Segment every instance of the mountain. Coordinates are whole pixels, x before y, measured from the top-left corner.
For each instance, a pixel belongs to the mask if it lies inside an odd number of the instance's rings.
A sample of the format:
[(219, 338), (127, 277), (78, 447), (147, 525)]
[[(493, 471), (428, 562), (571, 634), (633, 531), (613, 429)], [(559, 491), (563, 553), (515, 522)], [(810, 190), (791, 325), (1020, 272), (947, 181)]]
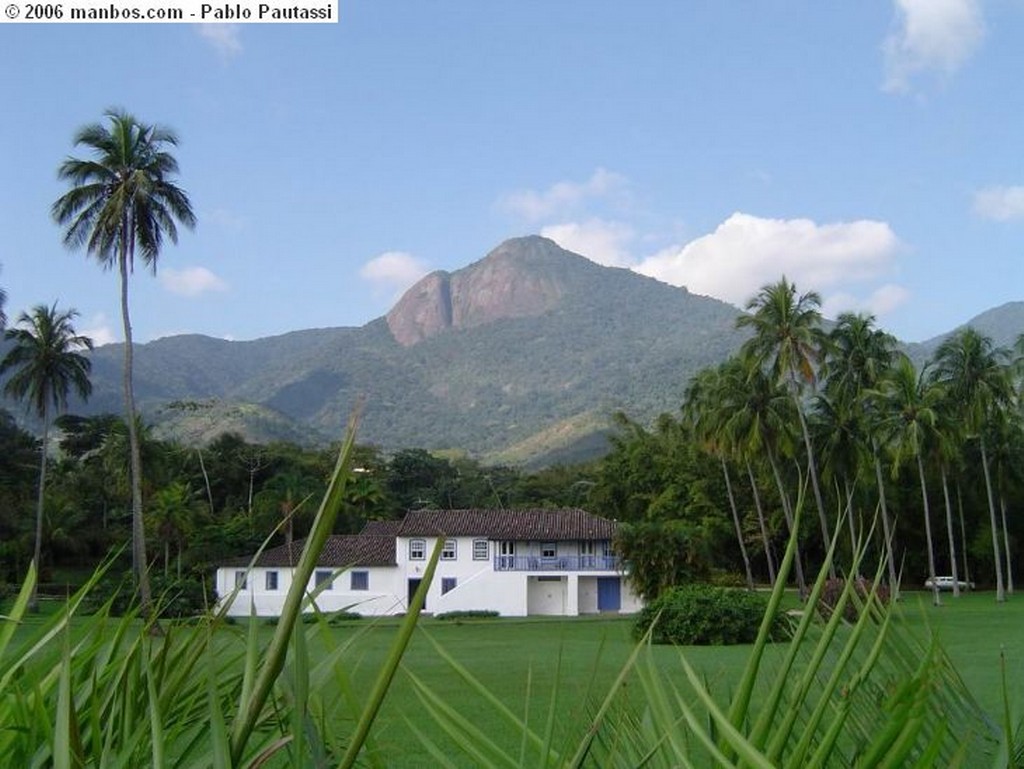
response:
[[(386, 315), (358, 328), (312, 329), (240, 343), (191, 334), (161, 339), (135, 348), (137, 403), (160, 435), (200, 444), (229, 429), (250, 439), (324, 443), (339, 438), (355, 405), (364, 400), (359, 440), (386, 448), (462, 449), (483, 460), (535, 465), (595, 456), (604, 450), (613, 412), (620, 409), (642, 421), (679, 408), (688, 379), (702, 367), (720, 362), (737, 349), (745, 336), (735, 329), (736, 307), (626, 270), (600, 266), (539, 236), (507, 240), (477, 262), (455, 271), (431, 273), (409, 289)], [(79, 413), (121, 412), (121, 345), (107, 345), (93, 352), (93, 398), (72, 408)], [(970, 323), (1004, 343), (1024, 329), (1024, 302), (987, 312)], [(933, 339), (911, 350), (925, 357), (939, 342)]]
[(944, 341), (961, 328), (972, 327), (982, 334), (991, 338), (995, 346), (1012, 349), (1019, 335), (1024, 333), (1024, 302), (1018, 301), (1004, 304), (981, 313), (952, 331), (937, 336), (923, 342), (907, 345), (908, 354), (919, 365), (931, 357), (940, 345)]
[[(253, 341), (235, 342), (195, 335), (170, 337), (135, 346), (135, 381), (138, 406), (161, 435), (202, 443), (223, 429), (234, 429), (253, 439), (286, 439), (318, 444), (339, 438), (356, 403), (365, 399), (359, 440), (389, 448), (463, 449), (476, 457), (514, 462), (543, 462), (599, 453), (614, 410), (623, 409), (640, 419), (678, 408), (689, 375), (735, 351), (743, 336), (733, 328), (737, 309), (717, 300), (696, 295), (627, 270), (600, 266), (539, 236), (507, 240), (476, 263), (455, 271), (431, 273), (407, 291), (386, 316), (360, 327), (305, 330)], [(93, 395), (89, 402), (72, 406), (77, 413), (121, 412), (122, 345), (107, 345), (93, 352)]]

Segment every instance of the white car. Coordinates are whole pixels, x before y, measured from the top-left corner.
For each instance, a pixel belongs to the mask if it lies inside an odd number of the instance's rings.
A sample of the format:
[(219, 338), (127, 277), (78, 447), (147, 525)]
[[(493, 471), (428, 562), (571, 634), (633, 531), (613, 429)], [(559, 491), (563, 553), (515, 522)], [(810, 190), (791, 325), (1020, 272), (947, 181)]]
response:
[[(954, 587), (954, 580), (952, 576), (936, 576), (934, 586), (931, 578), (926, 579), (924, 585), (926, 589), (930, 590), (936, 588), (941, 591), (952, 591)], [(975, 586), (973, 582), (969, 582), (962, 580), (956, 580), (959, 590), (974, 589)]]

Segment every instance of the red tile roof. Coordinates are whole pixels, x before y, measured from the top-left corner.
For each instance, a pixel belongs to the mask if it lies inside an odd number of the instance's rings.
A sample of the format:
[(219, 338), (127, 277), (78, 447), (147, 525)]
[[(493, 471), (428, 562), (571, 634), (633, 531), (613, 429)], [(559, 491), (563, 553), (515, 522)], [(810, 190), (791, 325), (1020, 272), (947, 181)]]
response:
[(402, 520), (374, 520), (367, 521), (359, 535), (366, 535), (397, 536), (402, 524)]
[(525, 509), (505, 510), (483, 509), (455, 510), (414, 510), (407, 513), (397, 534), (402, 537), (445, 535), (450, 537), (463, 536), (476, 536), (496, 540), (528, 540), (551, 541), (582, 540), (612, 540), (615, 535), (617, 523), (576, 508), (560, 509)]
[[(342, 567), (351, 566), (392, 566), (396, 565), (394, 536), (363, 535), (347, 536), (336, 535), (329, 537), (318, 561), (318, 566)], [(260, 555), (255, 564), (258, 567), (287, 567), (296, 565), (305, 544), (305, 540), (293, 541), (290, 552), (285, 545), (266, 550)], [(239, 559), (227, 564), (235, 566), (247, 566), (250, 559)]]
[[(470, 536), (494, 540), (541, 541), (613, 540), (618, 523), (577, 508), (559, 509), (510, 509), (410, 510), (402, 520), (368, 522), (360, 534), (329, 537), (317, 566), (330, 567), (363, 566), (396, 566), (396, 537), (443, 536), (449, 537)], [(298, 562), (305, 540), (294, 541), (290, 551), (284, 545), (264, 551), (254, 564), (259, 567), (290, 567)], [(248, 566), (249, 558), (226, 561), (225, 566)]]

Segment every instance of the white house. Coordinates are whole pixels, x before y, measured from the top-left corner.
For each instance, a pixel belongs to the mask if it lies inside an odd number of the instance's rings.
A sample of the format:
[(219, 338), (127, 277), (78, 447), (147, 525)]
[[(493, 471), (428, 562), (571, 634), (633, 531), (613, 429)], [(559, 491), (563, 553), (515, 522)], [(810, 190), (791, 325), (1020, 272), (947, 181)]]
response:
[[(408, 512), (403, 520), (370, 522), (358, 536), (333, 536), (327, 543), (309, 587), (325, 583), (315, 602), (322, 611), (348, 610), (367, 615), (403, 614), (420, 582), (437, 539), (443, 539), (443, 548), (423, 611), (435, 614), (461, 610), (493, 610), (504, 616), (552, 615), (565, 616), (603, 612), (633, 613), (642, 605), (625, 580), (612, 546), (617, 523), (578, 509), (533, 509), (525, 510), (418, 510)], [(229, 608), (229, 615), (248, 616), (252, 606), (259, 617), (279, 615), (303, 542), (295, 542), (290, 551), (284, 546), (263, 552), (250, 570), (248, 558), (217, 569), (217, 594), (226, 599), (240, 586)]]

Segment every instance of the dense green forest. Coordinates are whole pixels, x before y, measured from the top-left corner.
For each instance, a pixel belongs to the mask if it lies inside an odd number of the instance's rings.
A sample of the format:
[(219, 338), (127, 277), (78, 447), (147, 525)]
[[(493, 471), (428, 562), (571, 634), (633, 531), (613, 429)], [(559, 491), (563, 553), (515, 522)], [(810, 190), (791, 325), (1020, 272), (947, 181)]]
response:
[[(287, 443), (254, 444), (233, 433), (224, 433), (200, 450), (153, 438), (151, 429), (142, 424), (143, 498), (150, 571), (164, 584), (178, 580), (203, 582), (223, 558), (251, 554), (280, 525), (273, 542), (305, 536), (332, 470), (337, 446), (318, 450)], [(127, 431), (121, 417), (65, 415), (57, 419), (58, 435), (49, 453), (41, 558), (43, 590), (61, 595), (111, 551), (122, 551), (125, 572), (128, 568), (131, 515)], [(393, 518), (414, 507), (459, 508), (479, 507), (570, 506), (586, 504), (595, 467), (555, 467), (529, 474), (509, 467), (486, 467), (466, 457), (434, 455), (422, 449), (408, 449), (385, 455), (373, 446), (359, 446), (356, 453), (354, 477), (348, 485), (346, 504), (334, 531), (355, 534), (367, 520)], [(19, 583), (32, 557), (40, 440), (18, 427), (9, 412), (0, 415), (0, 583)]]

